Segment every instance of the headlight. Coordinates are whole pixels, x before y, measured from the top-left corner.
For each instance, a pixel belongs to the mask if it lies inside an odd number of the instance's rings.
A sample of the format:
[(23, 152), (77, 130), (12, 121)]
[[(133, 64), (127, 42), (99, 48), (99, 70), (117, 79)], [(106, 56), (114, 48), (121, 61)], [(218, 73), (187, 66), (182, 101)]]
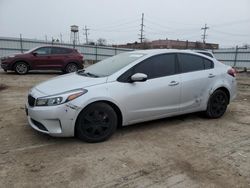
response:
[(36, 101), (36, 106), (53, 106), (62, 104), (73, 100), (86, 93), (87, 93), (87, 90), (83, 89), (76, 89), (78, 90), (73, 90), (58, 94), (45, 97), (37, 98)]

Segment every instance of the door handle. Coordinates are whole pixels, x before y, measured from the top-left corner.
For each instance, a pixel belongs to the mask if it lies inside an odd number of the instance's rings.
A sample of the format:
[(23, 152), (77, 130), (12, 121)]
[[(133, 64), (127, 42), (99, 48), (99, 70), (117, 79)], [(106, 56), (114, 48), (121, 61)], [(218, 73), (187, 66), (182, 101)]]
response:
[(175, 81), (171, 81), (169, 84), (169, 86), (175, 86), (179, 84), (179, 82)]
[(211, 73), (208, 75), (208, 78), (212, 78), (216, 76), (215, 75)]

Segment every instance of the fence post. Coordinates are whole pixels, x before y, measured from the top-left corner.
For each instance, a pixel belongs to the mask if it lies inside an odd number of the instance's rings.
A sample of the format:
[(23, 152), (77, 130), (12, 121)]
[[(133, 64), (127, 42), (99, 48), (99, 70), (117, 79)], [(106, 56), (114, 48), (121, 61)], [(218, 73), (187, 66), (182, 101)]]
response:
[(97, 45), (95, 45), (95, 59), (97, 63), (98, 58), (97, 55), (98, 57), (97, 50)]
[(238, 44), (236, 47), (235, 53), (234, 66), (232, 67), (236, 67), (237, 62), (238, 48)]
[(20, 50), (22, 54), (23, 52), (23, 47), (22, 38), (22, 34), (20, 34)]

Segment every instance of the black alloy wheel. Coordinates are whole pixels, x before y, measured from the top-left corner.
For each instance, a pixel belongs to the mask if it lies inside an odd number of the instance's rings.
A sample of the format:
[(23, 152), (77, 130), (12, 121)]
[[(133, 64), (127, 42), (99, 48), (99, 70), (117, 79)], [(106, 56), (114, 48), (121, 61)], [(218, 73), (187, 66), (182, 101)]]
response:
[(79, 114), (76, 125), (76, 135), (81, 139), (87, 142), (100, 142), (108, 139), (115, 131), (117, 127), (117, 115), (116, 113), (111, 106), (105, 103), (99, 102), (101, 103), (94, 103), (88, 106)]
[(210, 96), (206, 112), (206, 115), (210, 118), (218, 118), (222, 116), (225, 112), (227, 108), (228, 102), (229, 100), (227, 95), (224, 91), (220, 90), (217, 90)]

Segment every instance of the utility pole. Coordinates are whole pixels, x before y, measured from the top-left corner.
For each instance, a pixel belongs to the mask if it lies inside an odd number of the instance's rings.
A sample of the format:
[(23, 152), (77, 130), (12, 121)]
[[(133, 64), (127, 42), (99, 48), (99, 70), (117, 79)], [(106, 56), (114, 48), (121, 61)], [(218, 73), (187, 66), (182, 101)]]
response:
[(47, 44), (48, 39), (47, 41), (47, 35), (45, 35), (45, 41)]
[(20, 34), (20, 48), (22, 54), (23, 52), (23, 47), (22, 34)]
[(87, 31), (91, 30), (86, 27), (88, 26), (85, 26), (84, 31), (85, 38), (86, 40), (86, 44), (88, 44), (88, 38), (89, 32)]
[(207, 29), (209, 29), (209, 28), (206, 23), (205, 26), (200, 29), (203, 30), (204, 30), (202, 37), (204, 45), (206, 42), (207, 41), (205, 41), (207, 36), (206, 33)]
[(144, 39), (145, 39), (143, 32), (144, 32), (144, 25), (145, 27), (144, 22), (144, 13), (142, 13), (141, 25), (140, 34), (140, 38), (139, 39), (142, 44), (143, 40)]
[(60, 43), (64, 42), (62, 40), (62, 34), (60, 32)]
[(55, 40), (52, 36), (51, 45), (53, 45), (55, 41)]

